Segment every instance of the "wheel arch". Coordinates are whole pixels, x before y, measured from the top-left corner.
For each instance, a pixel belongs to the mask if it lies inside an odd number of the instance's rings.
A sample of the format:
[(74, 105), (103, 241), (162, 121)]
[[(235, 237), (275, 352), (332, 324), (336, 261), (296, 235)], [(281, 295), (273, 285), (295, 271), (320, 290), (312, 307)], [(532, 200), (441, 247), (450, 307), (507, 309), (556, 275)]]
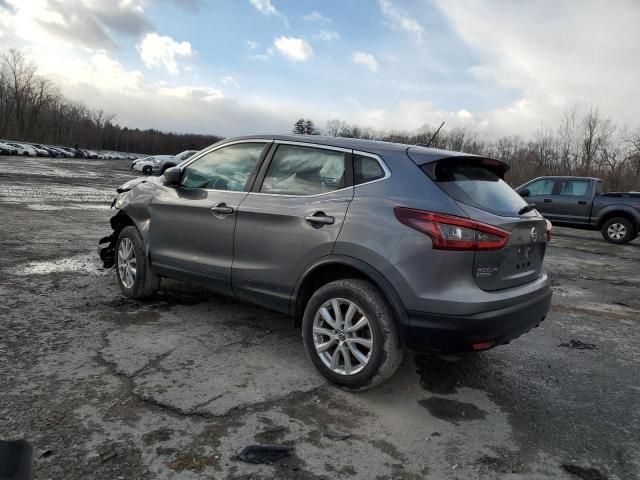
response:
[(637, 232), (640, 222), (640, 214), (636, 213), (630, 206), (616, 205), (615, 206), (611, 206), (604, 209), (599, 213), (597, 225), (598, 229), (602, 228), (606, 222), (612, 218), (619, 217), (625, 218), (632, 222)]
[(406, 311), (399, 295), (393, 286), (380, 272), (370, 265), (353, 257), (332, 255), (321, 259), (309, 266), (301, 276), (294, 289), (290, 303), (290, 313), (296, 327), (301, 326), (304, 309), (309, 299), (318, 288), (331, 281), (348, 278), (358, 278), (369, 281), (381, 291), (388, 303), (393, 313), (401, 342), (403, 343), (408, 325), (408, 319)]

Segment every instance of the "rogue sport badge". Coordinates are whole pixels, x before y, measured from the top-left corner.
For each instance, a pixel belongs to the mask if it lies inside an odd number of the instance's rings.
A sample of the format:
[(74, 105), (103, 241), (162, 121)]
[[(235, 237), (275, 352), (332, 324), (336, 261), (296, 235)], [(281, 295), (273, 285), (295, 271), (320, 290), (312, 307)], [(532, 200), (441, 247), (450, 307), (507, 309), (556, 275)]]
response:
[(538, 235), (537, 231), (535, 227), (532, 227), (530, 231), (530, 243), (535, 243), (538, 239)]

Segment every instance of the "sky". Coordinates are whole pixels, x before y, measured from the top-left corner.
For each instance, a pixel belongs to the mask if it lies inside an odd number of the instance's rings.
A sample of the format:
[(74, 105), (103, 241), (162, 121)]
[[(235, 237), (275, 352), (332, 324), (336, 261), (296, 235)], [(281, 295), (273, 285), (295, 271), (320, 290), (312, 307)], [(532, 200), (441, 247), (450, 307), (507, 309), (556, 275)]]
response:
[(289, 132), (297, 117), (311, 118), (320, 127), (333, 117), (372, 128), (413, 130), (425, 124), (467, 127), (487, 136), (527, 135), (544, 125), (556, 125), (562, 111), (574, 105), (583, 109), (594, 105), (620, 125), (639, 126), (640, 105), (640, 0), (571, 0), (269, 0), (0, 0), (0, 50), (19, 48), (70, 98), (115, 115), (115, 122), (132, 127), (224, 135)]

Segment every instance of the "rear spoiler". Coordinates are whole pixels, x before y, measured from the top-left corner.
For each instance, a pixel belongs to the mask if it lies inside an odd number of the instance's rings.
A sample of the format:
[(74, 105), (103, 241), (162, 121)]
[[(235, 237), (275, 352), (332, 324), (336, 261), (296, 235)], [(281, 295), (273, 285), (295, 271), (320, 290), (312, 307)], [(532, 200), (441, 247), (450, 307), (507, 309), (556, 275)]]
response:
[(494, 173), (498, 176), (503, 179), (506, 172), (510, 169), (510, 165), (506, 163), (492, 158), (463, 153), (459, 153), (442, 150), (420, 147), (412, 147), (407, 148), (407, 154), (412, 161), (422, 168), (423, 171), (433, 179), (435, 179), (435, 168), (439, 163), (444, 162), (461, 163), (482, 166)]

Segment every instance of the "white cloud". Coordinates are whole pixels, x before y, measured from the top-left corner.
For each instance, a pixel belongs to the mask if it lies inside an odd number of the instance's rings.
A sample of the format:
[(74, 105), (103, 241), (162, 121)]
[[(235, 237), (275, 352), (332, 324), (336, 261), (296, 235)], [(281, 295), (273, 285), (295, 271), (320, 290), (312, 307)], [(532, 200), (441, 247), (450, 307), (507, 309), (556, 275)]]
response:
[(280, 12), (279, 12), (271, 2), (271, 0), (249, 0), (252, 5), (261, 13), (266, 16), (276, 16), (281, 18), (285, 24), (288, 29), (289, 23), (286, 17)]
[(324, 23), (330, 23), (333, 21), (328, 17), (323, 15), (317, 11), (316, 12), (315, 10), (310, 13), (306, 15), (303, 16), (303, 20), (304, 19), (311, 22)]
[(259, 43), (251, 40), (247, 40), (247, 46), (249, 49), (250, 50), (254, 50), (259, 47)]
[(316, 34), (312, 37), (319, 40), (327, 41), (331, 41), (336, 40), (340, 38), (340, 34), (336, 31), (332, 31), (322, 30)]
[(640, 4), (635, 0), (621, 0), (616, 2), (582, 1), (579, 9), (569, 0), (543, 0), (536, 2), (503, 2), (499, 0), (464, 0), (458, 1), (436, 0), (438, 6), (454, 30), (473, 51), (479, 63), (468, 71), (478, 79), (519, 93), (519, 100), (486, 112), (478, 112), (486, 118), (491, 129), (496, 132), (526, 134), (539, 127), (541, 123), (554, 124), (565, 107), (575, 104), (585, 108), (591, 105), (598, 106), (617, 121), (637, 125), (637, 103), (629, 100), (636, 98), (640, 75), (640, 62), (629, 60), (637, 57), (640, 43)]
[(274, 49), (284, 57), (293, 62), (304, 62), (313, 57), (313, 50), (310, 44), (303, 39), (292, 37), (282, 36), (275, 39), (274, 44)]
[(195, 101), (214, 102), (223, 99), (224, 97), (223, 93), (219, 90), (214, 88), (208, 87), (178, 86), (173, 87), (162, 87), (157, 90), (157, 93), (164, 96), (173, 97), (184, 100)]
[(177, 74), (179, 71), (177, 58), (192, 58), (195, 52), (192, 49), (190, 43), (186, 41), (178, 42), (167, 36), (161, 36), (155, 33), (148, 33), (136, 47), (140, 55), (141, 59), (147, 68), (163, 67), (171, 74)]
[(422, 43), (424, 37), (426, 32), (420, 23), (412, 17), (406, 12), (397, 8), (390, 0), (378, 0), (379, 6), (387, 22), (392, 28), (404, 30), (414, 36), (417, 43)]
[(268, 16), (273, 15), (278, 15), (278, 11), (273, 5), (270, 0), (250, 0), (250, 3), (261, 13)]
[(376, 59), (373, 54), (357, 51), (352, 56), (352, 60), (355, 64), (362, 65), (366, 67), (373, 72), (378, 72), (378, 63)]
[(225, 85), (232, 85), (237, 88), (241, 88), (239, 84), (233, 76), (227, 75), (228, 76), (224, 76), (221, 78), (221, 82)]
[(117, 32), (128, 35), (137, 36), (151, 29), (151, 24), (139, 2), (135, 0), (123, 0), (116, 2), (108, 2), (93, 0), (0, 0), (0, 21), (6, 29), (19, 38), (30, 43), (52, 43), (80, 47), (93, 51), (114, 50), (119, 46), (112, 33)]

